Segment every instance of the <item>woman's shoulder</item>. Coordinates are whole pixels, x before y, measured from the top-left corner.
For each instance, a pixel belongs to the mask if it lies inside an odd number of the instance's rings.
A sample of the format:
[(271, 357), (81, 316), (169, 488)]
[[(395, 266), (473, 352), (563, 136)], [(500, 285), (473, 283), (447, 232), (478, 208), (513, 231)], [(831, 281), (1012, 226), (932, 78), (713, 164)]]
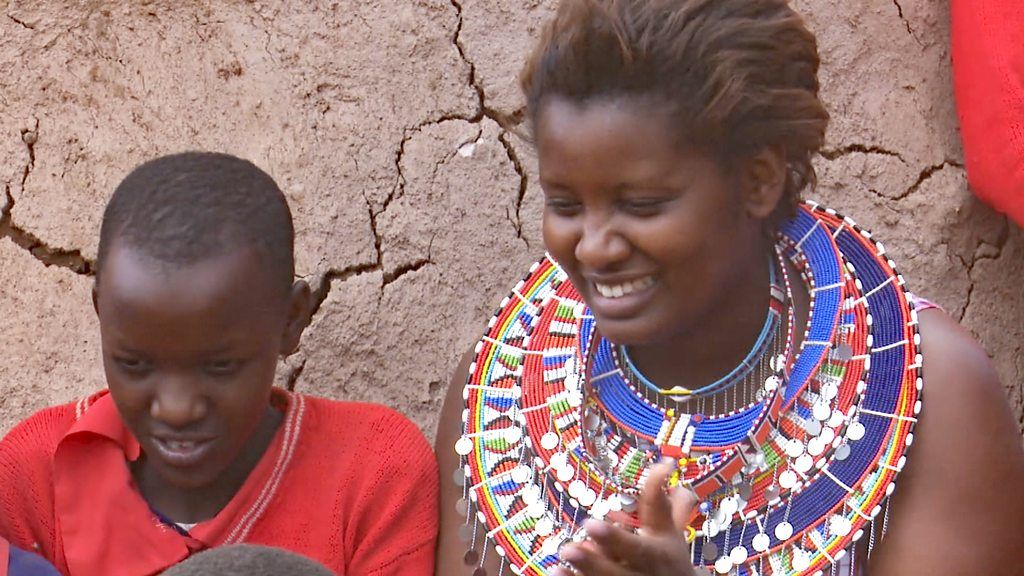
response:
[(888, 534), (871, 561), (873, 574), (930, 573), (994, 573), (1008, 561), (1024, 560), (1017, 538), (1019, 518), (1024, 514), (1024, 500), (1016, 494), (1017, 486), (1024, 485), (1024, 451), (1021, 446), (1020, 433), (991, 360), (974, 337), (939, 308), (919, 312), (923, 368), (923, 405), (906, 465), (897, 482)]

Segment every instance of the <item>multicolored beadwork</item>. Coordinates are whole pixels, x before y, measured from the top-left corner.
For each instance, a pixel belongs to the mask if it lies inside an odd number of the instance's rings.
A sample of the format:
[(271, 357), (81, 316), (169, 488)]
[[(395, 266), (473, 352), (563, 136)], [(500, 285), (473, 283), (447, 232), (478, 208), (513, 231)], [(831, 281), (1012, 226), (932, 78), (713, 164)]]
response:
[(724, 574), (816, 574), (835, 565), (885, 506), (913, 438), (922, 386), (917, 315), (895, 265), (869, 233), (835, 212), (807, 202), (779, 231), (777, 251), (798, 270), (812, 301), (799, 350), (790, 350), (792, 318), (785, 353), (768, 346), (770, 371), (756, 400), (723, 414), (688, 413), (689, 403), (671, 409), (651, 402), (623, 372), (615, 347), (602, 337), (582, 298), (553, 261), (542, 258), (502, 303), (478, 345), (464, 394), (464, 432), (454, 447), (464, 463), (453, 477), (465, 490), (458, 508), (468, 519), (460, 534), (472, 544), (466, 563), (484, 565), (474, 545), (485, 537), (516, 574), (545, 575), (556, 563), (561, 543), (583, 539), (582, 521), (618, 510), (632, 512), (649, 464), (666, 454), (680, 459), (679, 479), (698, 494), (701, 504), (693, 519), (692, 560), (701, 572)]

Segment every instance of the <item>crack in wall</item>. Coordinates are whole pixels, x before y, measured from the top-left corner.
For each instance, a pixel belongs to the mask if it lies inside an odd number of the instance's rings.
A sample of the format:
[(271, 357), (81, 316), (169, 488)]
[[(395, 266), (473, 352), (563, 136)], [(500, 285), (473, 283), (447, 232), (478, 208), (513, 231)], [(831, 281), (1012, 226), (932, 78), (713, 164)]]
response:
[[(1005, 215), (1002, 220), (1002, 225), (997, 236), (995, 244), (991, 244), (980, 238), (971, 253), (971, 258), (969, 262), (959, 254), (954, 254), (966, 270), (969, 281), (965, 304), (958, 317), (958, 322), (962, 323), (971, 305), (976, 282), (974, 278), (974, 270), (978, 262), (985, 260), (997, 260), (1001, 258), (1010, 238), (1010, 220)], [(981, 249), (985, 246), (991, 246), (994, 251), (982, 254)]]
[(923, 169), (914, 183), (906, 190), (891, 199), (898, 201), (902, 200), (919, 190), (921, 186), (936, 174), (947, 167), (964, 168), (963, 164), (952, 160), (948, 159), (938, 164), (928, 166)]
[(824, 149), (820, 151), (820, 155), (824, 158), (831, 161), (853, 153), (874, 154), (895, 157), (905, 164), (907, 162), (899, 152), (889, 150), (876, 145), (869, 145), (854, 143), (839, 148), (831, 149)]
[[(28, 252), (45, 266), (54, 266), (67, 269), (79, 275), (92, 276), (95, 272), (95, 263), (82, 255), (81, 251), (77, 249), (71, 250), (50, 246), (38, 237), (15, 223), (13, 219), (13, 212), (16, 202), (9, 183), (4, 183), (5, 202), (0, 213), (0, 238), (8, 238), (17, 246)], [(35, 145), (38, 140), (39, 126), (39, 118), (34, 118), (34, 127), (21, 129), (21, 138), (27, 149), (29, 159), (22, 172), (20, 187), (23, 191), (35, 166), (36, 159)]]
[(31, 31), (35, 31), (35, 26), (31, 24), (27, 23), (8, 13), (6, 15), (9, 19), (22, 27)]
[(478, 123), (484, 118), (489, 118), (498, 124), (501, 129), (498, 138), (520, 181), (513, 219), (510, 214), (508, 219), (516, 232), (516, 236), (530, 249), (529, 241), (523, 236), (523, 229), (520, 217), (521, 209), (528, 187), (528, 175), (507, 135), (521, 125), (525, 117), (525, 107), (521, 107), (510, 114), (504, 114), (488, 106), (485, 91), (477, 75), (476, 64), (468, 56), (462, 42), (461, 35), (464, 22), (463, 5), (457, 0), (449, 0), (456, 12), (457, 23), (452, 42), (461, 58), (469, 67), (469, 84), (477, 94), (478, 104), (478, 112), (469, 122)]
[(905, 16), (901, 5), (898, 0), (892, 0), (893, 5), (896, 7), (899, 19), (902, 21), (908, 33), (911, 37), (919, 46), (924, 47), (923, 42), (918, 38), (909, 21)]

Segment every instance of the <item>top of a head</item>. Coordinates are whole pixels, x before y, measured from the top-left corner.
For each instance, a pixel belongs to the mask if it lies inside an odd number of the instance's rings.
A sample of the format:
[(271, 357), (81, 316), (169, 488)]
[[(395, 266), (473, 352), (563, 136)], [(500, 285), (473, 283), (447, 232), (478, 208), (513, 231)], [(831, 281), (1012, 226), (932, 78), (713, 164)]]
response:
[(227, 154), (206, 152), (186, 152), (156, 158), (135, 168), (117, 187), (105, 210), (101, 230), (97, 263), (97, 278), (101, 277), (104, 260), (114, 244), (129, 246), (162, 263), (173, 264), (190, 264), (211, 256), (242, 247), (254, 247), (283, 286), (291, 286), (294, 275), (294, 232), (291, 214), (285, 196), (270, 176), (250, 162)]
[(531, 119), (535, 122), (546, 98), (556, 96), (581, 103), (600, 98), (635, 97), (670, 113), (683, 144), (710, 153), (726, 166), (772, 146), (784, 150), (790, 173), (777, 218), (793, 212), (801, 191), (816, 180), (810, 159), (822, 146), (829, 115), (818, 98), (818, 52), (815, 38), (785, 0), (562, 0), (555, 18), (548, 25), (519, 77)]
[(278, 576), (282, 575), (299, 576), (333, 576), (332, 572), (321, 564), (303, 556), (290, 552), (265, 546), (247, 545), (231, 545), (213, 548), (198, 554), (166, 570), (163, 574), (167, 576)]

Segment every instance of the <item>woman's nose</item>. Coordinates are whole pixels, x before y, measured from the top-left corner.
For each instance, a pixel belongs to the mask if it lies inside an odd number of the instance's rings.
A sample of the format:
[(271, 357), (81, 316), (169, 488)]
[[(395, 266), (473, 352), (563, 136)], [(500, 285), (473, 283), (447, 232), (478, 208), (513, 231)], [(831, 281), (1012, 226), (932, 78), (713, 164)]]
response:
[(575, 257), (586, 270), (606, 270), (625, 260), (629, 254), (629, 244), (615, 226), (611, 217), (598, 214), (593, 216), (585, 216), (579, 238), (575, 250)]

